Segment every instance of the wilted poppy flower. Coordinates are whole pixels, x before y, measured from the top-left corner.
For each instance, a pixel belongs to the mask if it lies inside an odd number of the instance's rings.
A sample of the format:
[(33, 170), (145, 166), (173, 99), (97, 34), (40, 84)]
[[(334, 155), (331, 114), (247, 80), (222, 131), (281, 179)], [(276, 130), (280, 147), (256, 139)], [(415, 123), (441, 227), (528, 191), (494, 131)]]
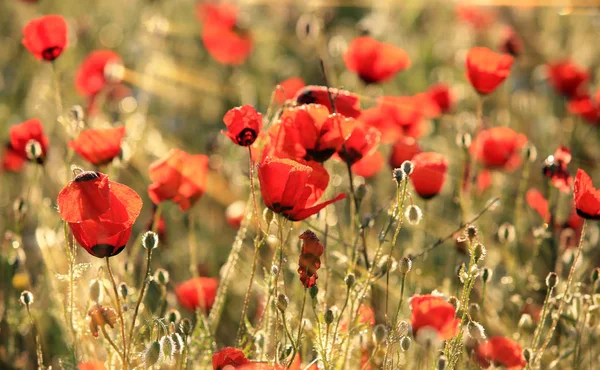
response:
[(65, 20), (62, 16), (56, 15), (46, 15), (32, 20), (27, 23), (23, 30), (23, 38), (22, 43), (38, 60), (53, 61), (59, 57), (68, 44), (67, 31), (67, 25)]
[(238, 9), (234, 4), (228, 3), (201, 3), (197, 5), (197, 16), (203, 24), (202, 37), (202, 41), (208, 52), (217, 62), (229, 65), (238, 65), (243, 63), (247, 59), (253, 48), (253, 40), (251, 35), (248, 30), (240, 27), (238, 20)]
[(109, 307), (104, 307), (99, 304), (95, 304), (88, 312), (88, 316), (90, 317), (89, 324), (90, 331), (96, 339), (99, 335), (99, 329), (103, 329), (107, 324), (110, 328), (114, 328), (117, 320), (117, 314), (113, 308)]
[(77, 369), (80, 370), (106, 370), (106, 368), (103, 361), (88, 361), (86, 362), (82, 362), (77, 365)]
[(176, 296), (180, 305), (191, 311), (198, 309), (208, 312), (212, 307), (214, 303), (218, 286), (218, 281), (216, 278), (198, 277), (186, 281), (176, 286), (175, 291)]
[(597, 220), (600, 219), (600, 190), (594, 188), (592, 181), (588, 174), (583, 169), (578, 169), (574, 184), (574, 197), (577, 214), (581, 217), (585, 219)]
[(510, 74), (510, 70), (514, 60), (513, 56), (506, 54), (500, 54), (484, 47), (474, 47), (468, 51), (466, 59), (466, 74), (469, 81), (474, 88), (479, 94), (486, 95), (492, 93)]
[(266, 206), (274, 212), (282, 215), (292, 221), (300, 221), (315, 214), (328, 205), (334, 202), (345, 198), (346, 194), (340, 194), (334, 198), (325, 202), (317, 204), (324, 192), (329, 182), (329, 176), (327, 172), (320, 164), (313, 162), (303, 164), (293, 160), (267, 157), (264, 161), (257, 165), (261, 193)]
[(250, 362), (246, 357), (243, 351), (233, 347), (226, 347), (217, 352), (213, 355), (212, 360), (213, 370), (225, 370), (226, 367), (230, 367), (233, 369), (237, 368), (238, 366), (250, 363)]
[(89, 53), (77, 70), (75, 78), (75, 83), (77, 91), (80, 95), (90, 97), (95, 95), (101, 91), (106, 85), (108, 82), (105, 76), (105, 72), (106, 66), (112, 63), (121, 63), (121, 58), (117, 53), (107, 50), (99, 50)]
[(412, 311), (411, 318), (411, 323), (414, 336), (418, 341), (420, 331), (431, 331), (435, 333), (438, 340), (447, 340), (458, 334), (460, 322), (460, 318), (456, 318), (456, 311), (454, 306), (450, 303), (446, 301), (443, 297), (434, 295), (415, 295), (410, 298), (410, 303)]
[(315, 285), (318, 278), (317, 270), (321, 267), (321, 262), (320, 258), (325, 249), (314, 232), (307, 230), (299, 236), (302, 241), (301, 253), (299, 257), (299, 263), (298, 272), (300, 276), (300, 279), (305, 288), (310, 288)]
[(383, 154), (379, 151), (375, 151), (370, 154), (364, 157), (360, 160), (351, 166), (351, 170), (356, 174), (365, 178), (369, 178), (376, 175), (384, 166), (384, 159)]
[(523, 43), (519, 36), (513, 28), (509, 26), (505, 26), (502, 31), (500, 39), (499, 52), (506, 53), (516, 57), (522, 53)]
[(240, 227), (243, 220), (246, 216), (246, 202), (241, 200), (232, 203), (228, 206), (225, 212), (226, 222), (231, 226), (236, 228)]
[(80, 156), (92, 164), (97, 166), (106, 164), (110, 162), (121, 153), (121, 146), (125, 133), (125, 126), (116, 128), (100, 129), (90, 129), (82, 131), (77, 138), (69, 142), (69, 147), (73, 149)]
[(275, 99), (279, 104), (283, 104), (286, 101), (292, 99), (296, 96), (297, 92), (305, 86), (305, 82), (302, 78), (298, 77), (291, 77), (279, 83), (280, 89), (277, 89), (275, 93)]
[(568, 103), (567, 108), (570, 113), (578, 115), (584, 119), (587, 122), (593, 125), (600, 125), (600, 89), (599, 89), (594, 100), (589, 94), (585, 94), (575, 97), (571, 98)]
[[(10, 145), (13, 151), (9, 155), (17, 155), (24, 159), (29, 159), (40, 164), (44, 163), (47, 153), (49, 145), (48, 137), (45, 135), (42, 124), (39, 119), (31, 119), (10, 127), (9, 135), (10, 137)], [(41, 149), (41, 153), (35, 153), (37, 158), (30, 158), (31, 152), (28, 156), (28, 146), (35, 142), (35, 143), (39, 144), (39, 149)], [(13, 159), (11, 162), (16, 163)]]
[(341, 127), (345, 140), (344, 142), (338, 150), (338, 154), (343, 161), (351, 165), (352, 165), (360, 160), (364, 157), (373, 153), (378, 147), (381, 135), (380, 131), (373, 127), (370, 127), (359, 121), (337, 115), (334, 119), (340, 120)]
[(354, 118), (358, 117), (361, 113), (360, 106), (360, 101), (358, 96), (347, 91), (333, 88), (329, 88), (329, 93), (326, 86), (321, 86), (309, 85), (298, 91), (294, 99), (297, 104), (318, 104), (326, 106), (332, 114), (333, 110), (331, 103), (330, 95), (334, 102), (336, 112), (344, 116)]
[(165, 157), (152, 163), (149, 168), (149, 174), (152, 181), (148, 188), (149, 195), (152, 201), (157, 204), (163, 201), (170, 200), (178, 204), (181, 210), (184, 211), (194, 204), (204, 193), (206, 186), (208, 171), (208, 157), (202, 154), (192, 155), (178, 149), (172, 149)]
[(139, 215), (142, 205), (142, 201), (139, 195), (132, 189), (122, 184), (110, 181), (106, 175), (99, 172), (86, 171), (80, 173), (67, 185), (60, 192), (57, 200), (59, 212), (63, 220), (68, 223), (75, 238), (81, 246), (92, 255), (100, 258), (113, 256), (121, 252), (125, 247), (131, 234), (133, 224)]
[(441, 154), (433, 152), (423, 152), (416, 155), (412, 160), (414, 167), (413, 173), (410, 176), (413, 185), (418, 195), (425, 199), (429, 199), (437, 195), (441, 190), (445, 182), (447, 176), (448, 162), (446, 158)]
[(517, 342), (505, 337), (495, 336), (477, 346), (476, 353), (476, 358), (480, 365), (486, 368), (493, 364), (496, 366), (502, 366), (511, 370), (516, 370), (524, 368), (526, 366), (526, 362), (522, 354), (522, 348)]
[(411, 63), (408, 55), (403, 49), (391, 44), (380, 42), (369, 36), (361, 36), (351, 41), (343, 57), (346, 67), (351, 71), (356, 73), (362, 81), (368, 84), (383, 82), (392, 78), (395, 74), (404, 70), (409, 67)]
[(5, 148), (2, 160), (2, 166), (3, 170), (10, 172), (17, 172), (21, 170), (27, 158), (24, 158), (12, 147), (10, 143), (8, 143)]
[(412, 160), (414, 156), (422, 151), (416, 140), (412, 137), (408, 136), (402, 136), (392, 145), (392, 151), (390, 155), (389, 162), (390, 167), (394, 169), (400, 167), (402, 163), (408, 160)]
[(571, 160), (571, 154), (569, 149), (561, 145), (555, 152), (554, 155), (549, 156), (544, 162), (543, 167), (543, 173), (545, 177), (550, 179), (552, 184), (562, 192), (569, 193), (571, 189), (572, 181), (573, 181), (567, 167)]
[(521, 154), (521, 149), (527, 142), (526, 136), (518, 133), (507, 127), (502, 126), (480, 131), (469, 149), (472, 155), (487, 168), (492, 169), (500, 169), (512, 171), (519, 167), (522, 161)]
[(570, 98), (578, 97), (583, 92), (584, 84), (589, 80), (589, 74), (587, 70), (568, 59), (566, 59), (547, 64), (547, 72), (550, 84), (558, 93)]
[(478, 30), (482, 30), (487, 28), (492, 25), (495, 19), (495, 15), (492, 11), (488, 11), (481, 7), (465, 5), (457, 5), (456, 8), (456, 14), (459, 20), (469, 24)]
[(262, 128), (262, 114), (258, 112), (250, 105), (244, 105), (244, 106), (231, 109), (224, 116), (223, 121), (227, 128), (227, 132), (222, 131), (222, 133), (231, 139), (236, 144), (243, 146), (248, 146), (252, 145), (258, 136)]
[(539, 190), (535, 189), (529, 189), (526, 194), (526, 201), (529, 206), (539, 214), (542, 219), (546, 222), (550, 221), (549, 205), (548, 201)]

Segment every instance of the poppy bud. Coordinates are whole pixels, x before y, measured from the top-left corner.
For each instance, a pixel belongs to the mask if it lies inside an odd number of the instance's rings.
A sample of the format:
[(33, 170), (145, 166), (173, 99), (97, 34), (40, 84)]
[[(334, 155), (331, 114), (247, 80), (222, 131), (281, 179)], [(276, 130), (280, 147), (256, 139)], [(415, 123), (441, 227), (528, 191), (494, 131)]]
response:
[(72, 119), (76, 122), (80, 122), (84, 120), (85, 116), (83, 108), (79, 105), (74, 105), (69, 112)]
[(281, 312), (285, 312), (287, 308), (289, 303), (289, 299), (288, 298), (285, 294), (281, 293), (280, 293), (277, 298), (277, 307)]
[(188, 336), (192, 333), (193, 327), (191, 320), (187, 318), (185, 318), (181, 320), (180, 327), (181, 330), (184, 335)]
[(33, 303), (34, 299), (33, 294), (29, 291), (26, 290), (21, 293), (20, 298), (19, 300), (22, 305), (28, 306)]
[(481, 311), (480, 305), (476, 303), (472, 303), (469, 305), (469, 309), (468, 311), (469, 315), (472, 320), (479, 320), (479, 316)]
[(591, 272), (590, 277), (590, 279), (593, 284), (597, 282), (600, 276), (600, 268), (596, 268)]
[(406, 210), (405, 212), (405, 216), (408, 220), (409, 224), (414, 225), (415, 225), (419, 224), (421, 220), (423, 215), (421, 210), (418, 206), (414, 205), (409, 205)]
[(468, 133), (458, 133), (456, 137), (456, 144), (461, 148), (465, 150), (468, 150), (471, 145), (472, 139), (471, 135)]
[(180, 352), (182, 351), (184, 346), (184, 342), (183, 339), (179, 333), (173, 333), (171, 336), (172, 339), (175, 347), (175, 352)]
[(158, 363), (162, 358), (162, 349), (161, 342), (157, 341), (154, 341), (147, 347), (143, 354), (143, 361), (146, 368), (150, 367)]
[(552, 289), (557, 286), (559, 280), (558, 276), (555, 272), (551, 272), (547, 275), (546, 280), (546, 284), (549, 289)]
[(473, 249), (473, 254), (475, 262), (476, 263), (477, 263), (484, 259), (487, 252), (485, 247), (482, 243), (477, 243)]
[(466, 234), (468, 238), (472, 241), (477, 237), (478, 232), (477, 228), (473, 225), (469, 225), (466, 229)]
[(443, 355), (439, 357), (438, 362), (437, 369), (439, 370), (443, 370), (446, 368), (447, 362), (447, 358)]
[(401, 274), (405, 275), (409, 273), (411, 271), (412, 263), (411, 259), (407, 257), (403, 257), (400, 261), (399, 266), (399, 270)]
[(43, 154), (41, 145), (37, 140), (31, 139), (26, 144), (25, 150), (28, 158), (29, 159), (33, 161), (37, 161), (41, 158)]
[(354, 285), (356, 281), (356, 278), (354, 274), (352, 272), (345, 277), (345, 283), (348, 289), (351, 289)]
[(398, 183), (400, 183), (405, 180), (405, 179), (407, 176), (403, 169), (401, 168), (395, 168), (392, 172), (394, 180)]
[(482, 271), (482, 279), (484, 283), (486, 283), (491, 280), (492, 274), (493, 276), (493, 272), (492, 270), (488, 268), (484, 268)]
[(174, 309), (171, 309), (171, 310), (167, 312), (166, 317), (167, 322), (170, 323), (177, 323), (181, 319), (181, 315), (178, 310)]
[(127, 299), (127, 298), (129, 291), (127, 284), (123, 282), (124, 283), (120, 283), (119, 287), (119, 291), (123, 299)]
[(528, 142), (525, 147), (525, 158), (530, 162), (534, 162), (537, 158), (537, 152), (536, 148), (532, 143)]
[(152, 231), (148, 231), (146, 232), (145, 232), (142, 238), (142, 246), (147, 250), (152, 250), (158, 247), (158, 234)]
[(160, 268), (156, 270), (154, 277), (154, 279), (164, 286), (168, 284), (169, 280), (169, 272), (164, 269)]
[(523, 314), (520, 319), (518, 323), (518, 327), (521, 328), (526, 328), (526, 329), (534, 327), (533, 326), (533, 320), (530, 314)]
[(460, 302), (458, 298), (454, 296), (452, 296), (448, 298), (448, 302), (454, 306), (456, 311), (458, 311), (460, 307)]
[(501, 243), (511, 243), (514, 241), (515, 237), (515, 227), (511, 224), (507, 222), (505, 222), (499, 227), (498, 232), (498, 238)]
[(162, 354), (168, 361), (172, 358), (175, 353), (175, 344), (171, 336), (163, 336), (160, 341), (160, 342), (162, 349)]
[(387, 329), (384, 325), (380, 324), (374, 328), (374, 341), (378, 344), (379, 344), (383, 343), (386, 339), (388, 334), (388, 330)]
[(316, 299), (316, 298), (318, 294), (319, 290), (317, 285), (313, 285), (310, 289), (309, 287), (309, 293), (312, 299)]
[(90, 299), (93, 301), (97, 303), (101, 301), (102, 300), (103, 292), (102, 285), (99, 280), (95, 279), (90, 283), (89, 289), (90, 297)]
[(324, 319), (327, 325), (330, 325), (334, 320), (334, 314), (332, 309), (328, 309), (325, 313), (324, 315)]
[(406, 176), (410, 176), (413, 172), (415, 167), (412, 161), (408, 160), (407, 160), (403, 162), (401, 166), (402, 170)]
[(528, 364), (530, 364), (533, 359), (533, 351), (529, 348), (525, 348), (522, 353), (523, 357)]
[(410, 337), (406, 336), (404, 336), (400, 341), (400, 346), (403, 352), (404, 352), (408, 351), (411, 345), (412, 341)]
[(484, 333), (484, 328), (478, 323), (474, 321), (470, 321), (468, 324), (468, 332), (471, 337), (472, 338), (479, 342), (485, 340), (486, 338), (485, 331)]
[(268, 208), (265, 208), (263, 212), (263, 218), (267, 224), (268, 225), (271, 223), (274, 217), (274, 214), (272, 210)]

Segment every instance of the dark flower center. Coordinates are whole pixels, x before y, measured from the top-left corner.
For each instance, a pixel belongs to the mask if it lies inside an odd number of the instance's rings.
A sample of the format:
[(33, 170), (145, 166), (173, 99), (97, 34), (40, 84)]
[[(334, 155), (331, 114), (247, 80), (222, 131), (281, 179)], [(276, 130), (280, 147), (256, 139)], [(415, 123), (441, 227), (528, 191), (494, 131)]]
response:
[(107, 257), (113, 256), (119, 254), (125, 247), (126, 246), (117, 247), (107, 244), (95, 244), (91, 249), (92, 252), (94, 256), (102, 258)]
[(244, 146), (248, 146), (253, 144), (257, 137), (257, 134), (255, 130), (250, 128), (244, 128), (237, 136), (237, 140), (238, 144)]
[(100, 173), (93, 171), (85, 171), (80, 173), (74, 178), (75, 183), (76, 182), (80, 182), (93, 180), (100, 177)]
[(52, 61), (56, 59), (61, 53), (63, 48), (56, 46), (45, 49), (45, 50), (42, 51), (42, 56), (44, 60), (48, 61)]

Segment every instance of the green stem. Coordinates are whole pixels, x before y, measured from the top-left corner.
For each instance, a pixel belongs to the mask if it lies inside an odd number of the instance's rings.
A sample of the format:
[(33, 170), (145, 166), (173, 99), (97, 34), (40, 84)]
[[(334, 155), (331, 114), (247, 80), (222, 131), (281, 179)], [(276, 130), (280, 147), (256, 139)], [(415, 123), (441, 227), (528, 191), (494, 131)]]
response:
[(133, 337), (136, 321), (138, 314), (140, 306), (144, 296), (145, 290), (150, 280), (150, 270), (152, 254), (152, 249), (147, 249), (147, 261), (145, 275), (143, 283), (141, 287), (139, 297), (135, 307), (131, 325), (129, 333), (128, 341), (128, 345), (126, 353), (130, 355), (130, 349), (133, 341)]
[(121, 332), (123, 344), (123, 351), (122, 358), (124, 359), (123, 366), (123, 370), (127, 370), (128, 366), (127, 365), (127, 350), (126, 352), (127, 344), (125, 332), (125, 324), (123, 316), (122, 309), (116, 282), (110, 266), (110, 258), (106, 256), (106, 261), (107, 271), (112, 284), (115, 296), (118, 315), (120, 320)]
[(305, 287), (303, 296), (301, 309), (299, 317), (298, 329), (295, 343), (296, 344), (292, 343), (293, 347), (293, 350), (291, 358), (287, 368), (289, 368), (292, 364), (296, 355), (299, 351), (302, 332), (303, 327), (302, 323), (305, 307), (308, 288), (306, 288)]

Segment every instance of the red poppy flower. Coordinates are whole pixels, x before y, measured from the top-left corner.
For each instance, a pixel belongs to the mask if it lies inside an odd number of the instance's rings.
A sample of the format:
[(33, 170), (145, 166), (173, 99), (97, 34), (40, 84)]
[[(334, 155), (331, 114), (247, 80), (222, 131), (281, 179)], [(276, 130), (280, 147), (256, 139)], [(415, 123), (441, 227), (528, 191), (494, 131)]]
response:
[(121, 59), (119, 55), (112, 51), (106, 50), (91, 51), (79, 67), (76, 73), (75, 80), (76, 89), (80, 95), (90, 97), (95, 95), (101, 91), (108, 83), (105, 76), (105, 69), (108, 64), (115, 63), (120, 63)]
[(568, 103), (567, 108), (570, 113), (578, 115), (584, 119), (587, 122), (593, 125), (600, 125), (600, 88), (595, 99), (594, 99), (587, 94), (571, 98)]
[[(427, 109), (424, 102), (423, 98), (418, 96), (397, 96), (399, 97), (384, 96), (378, 100), (378, 105), (373, 109), (378, 111), (375, 116), (370, 117), (365, 110), (365, 117), (361, 116), (361, 120), (369, 125), (376, 127), (382, 134), (386, 142), (393, 142), (401, 136), (409, 136), (417, 138), (423, 135), (425, 129), (423, 117)], [(430, 99), (425, 99), (429, 107), (435, 108)]]
[(469, 24), (478, 30), (482, 30), (487, 28), (492, 25), (495, 19), (495, 14), (480, 7), (464, 5), (460, 5), (456, 7), (456, 14), (459, 19), (464, 22)]
[(502, 31), (501, 38), (500, 36), (501, 41), (499, 47), (500, 52), (509, 54), (516, 57), (522, 53), (523, 46), (523, 42), (519, 36), (513, 28), (509, 26), (505, 26)]
[(466, 59), (466, 74), (469, 81), (474, 88), (479, 94), (486, 95), (492, 93), (510, 74), (510, 69), (513, 63), (514, 59), (511, 55), (496, 53), (489, 49), (484, 47), (474, 47), (468, 51)]
[(163, 201), (170, 200), (178, 204), (181, 210), (185, 211), (197, 201), (202, 196), (205, 191), (208, 173), (208, 157), (202, 154), (192, 155), (178, 149), (172, 149), (165, 157), (151, 164), (149, 168), (149, 173), (152, 183), (148, 188), (149, 195), (152, 201), (157, 204)]
[(414, 170), (410, 177), (415, 190), (419, 196), (425, 199), (429, 199), (437, 195), (441, 190), (445, 182), (447, 176), (448, 162), (446, 158), (442, 154), (431, 152), (424, 152), (416, 155), (412, 160), (414, 166)]
[(471, 146), (470, 151), (472, 155), (489, 169), (500, 169), (512, 171), (519, 167), (522, 161), (520, 153), (522, 147), (527, 143), (527, 139), (525, 135), (517, 133), (513, 130), (507, 127), (494, 127), (489, 129), (480, 131)]
[(529, 206), (538, 213), (545, 222), (549, 222), (550, 218), (549, 205), (548, 201), (539, 190), (535, 189), (529, 189), (526, 194), (526, 201)]
[(246, 202), (240, 200), (232, 203), (226, 208), (225, 214), (226, 220), (229, 225), (235, 228), (239, 228), (242, 222), (246, 215)]
[(331, 103), (330, 94), (334, 101), (336, 112), (344, 116), (354, 118), (358, 117), (361, 113), (360, 106), (360, 101), (358, 96), (347, 91), (333, 88), (329, 88), (329, 93), (326, 86), (321, 86), (309, 85), (298, 91), (294, 99), (297, 104), (318, 104), (326, 106), (332, 114), (333, 110)]
[(241, 366), (236, 369), (238, 370), (289, 370), (283, 365), (276, 364), (272, 364), (265, 362), (252, 362)]
[(60, 192), (57, 200), (59, 212), (63, 220), (68, 223), (75, 238), (78, 242), (87, 252), (96, 257), (102, 258), (116, 255), (124, 249), (131, 234), (131, 229), (141, 210), (142, 200), (134, 190), (122, 184), (110, 181), (106, 175), (99, 172), (86, 171), (79, 174), (67, 185)]
[(296, 77), (286, 79), (278, 84), (281, 88), (275, 92), (275, 100), (280, 104), (282, 104), (286, 101), (292, 99), (296, 96), (297, 92), (305, 86), (305, 82), (302, 78)]
[(32, 20), (27, 23), (23, 29), (23, 38), (22, 43), (38, 60), (53, 61), (59, 57), (68, 44), (67, 31), (67, 25), (65, 20), (62, 16), (56, 15), (46, 15)]
[(573, 98), (578, 96), (583, 93), (584, 86), (589, 78), (589, 71), (567, 59), (549, 63), (546, 67), (549, 80), (550, 83), (557, 92), (569, 98)]
[(343, 57), (346, 67), (351, 71), (357, 73), (361, 80), (368, 84), (384, 82), (392, 78), (395, 74), (408, 68), (411, 63), (409, 56), (403, 49), (391, 44), (380, 42), (369, 36), (364, 36), (353, 39)]
[(571, 154), (569, 149), (561, 145), (555, 152), (554, 155), (549, 156), (544, 162), (543, 167), (543, 173), (545, 177), (550, 179), (552, 184), (562, 192), (566, 193), (570, 192), (573, 180), (566, 166), (571, 162)]
[[(24, 159), (28, 159), (27, 150), (28, 142), (33, 141), (39, 143), (41, 150), (41, 154), (36, 161), (40, 164), (44, 163), (47, 153), (49, 145), (48, 137), (45, 135), (42, 124), (39, 119), (31, 119), (16, 125), (11, 126), (9, 134), (10, 138), (10, 145), (14, 152), (10, 155), (17, 155)], [(12, 163), (16, 163), (13, 159)]]
[(447, 340), (457, 335), (459, 331), (460, 318), (456, 318), (456, 311), (454, 306), (442, 297), (433, 295), (414, 295), (410, 300), (412, 312), (411, 317), (411, 323), (414, 336), (418, 341), (419, 337), (419, 332), (424, 329), (427, 329), (435, 331), (439, 340)]
[(516, 370), (524, 368), (526, 366), (526, 362), (522, 354), (522, 348), (517, 342), (505, 337), (496, 336), (490, 338), (485, 342), (479, 344), (476, 350), (476, 358), (482, 367), (488, 368), (492, 363), (496, 366), (503, 366), (509, 370)]
[(578, 169), (574, 184), (574, 197), (577, 214), (581, 217), (585, 219), (597, 220), (600, 219), (600, 190), (594, 188), (592, 181), (588, 174), (583, 169)]
[(213, 355), (212, 360), (213, 370), (224, 370), (226, 366), (230, 367), (234, 369), (241, 365), (251, 363), (246, 357), (243, 351), (233, 347), (226, 347), (217, 352)]
[(412, 160), (414, 157), (416, 155), (422, 151), (419, 145), (416, 140), (412, 137), (408, 136), (401, 136), (394, 144), (392, 147), (392, 151), (389, 159), (389, 163), (390, 167), (395, 168), (399, 168), (402, 164), (404, 162), (408, 160)]
[(360, 160), (364, 157), (373, 153), (378, 147), (381, 135), (380, 131), (373, 127), (370, 127), (361, 122), (350, 118), (345, 118), (337, 114), (334, 118), (340, 120), (340, 124), (345, 138), (343, 145), (338, 150), (338, 154), (342, 160), (351, 165), (352, 165)]
[(356, 174), (365, 178), (369, 178), (375, 176), (384, 166), (384, 158), (383, 154), (379, 151), (375, 151), (370, 154), (364, 157), (360, 160), (351, 166), (351, 170)]
[(78, 364), (77, 369), (80, 370), (106, 370), (106, 368), (103, 361), (88, 361), (86, 362), (82, 362)]
[(97, 166), (106, 164), (110, 162), (121, 153), (121, 146), (125, 133), (125, 126), (116, 128), (102, 129), (90, 129), (82, 131), (77, 138), (69, 142), (69, 147), (73, 149), (80, 156), (92, 164)]
[(197, 16), (202, 23), (203, 21), (202, 41), (211, 57), (221, 64), (234, 65), (243, 64), (253, 49), (253, 41), (252, 36), (249, 31), (241, 27), (238, 22), (238, 9), (234, 4), (226, 3), (217, 4), (213, 3), (200, 3), (197, 7)]
[(248, 146), (252, 145), (258, 136), (262, 128), (262, 114), (258, 112), (250, 105), (244, 105), (244, 106), (231, 109), (224, 116), (223, 121), (227, 128), (227, 132), (222, 131), (222, 133), (231, 139), (235, 143), (241, 146)]
[(201, 308), (204, 312), (208, 312), (212, 307), (214, 303), (218, 286), (218, 281), (216, 278), (202, 277), (197, 277), (186, 281), (176, 286), (175, 291), (176, 296), (180, 305), (189, 310), (194, 311)]
[(321, 261), (320, 259), (325, 249), (314, 232), (307, 230), (299, 236), (302, 241), (301, 253), (299, 257), (299, 263), (298, 272), (300, 276), (300, 279), (305, 288), (310, 288), (315, 285), (318, 278), (317, 272), (321, 265)]
[(27, 158), (22, 157), (11, 145), (9, 142), (6, 146), (2, 161), (2, 167), (5, 171), (12, 172), (17, 172), (21, 170)]
[(323, 203), (317, 203), (327, 187), (329, 180), (328, 172), (319, 164), (314, 162), (304, 164), (288, 159), (281, 159), (268, 157), (257, 166), (261, 193), (266, 206), (273, 211), (293, 221), (301, 221), (317, 213), (329, 204), (345, 198), (346, 194), (340, 194), (336, 197)]

